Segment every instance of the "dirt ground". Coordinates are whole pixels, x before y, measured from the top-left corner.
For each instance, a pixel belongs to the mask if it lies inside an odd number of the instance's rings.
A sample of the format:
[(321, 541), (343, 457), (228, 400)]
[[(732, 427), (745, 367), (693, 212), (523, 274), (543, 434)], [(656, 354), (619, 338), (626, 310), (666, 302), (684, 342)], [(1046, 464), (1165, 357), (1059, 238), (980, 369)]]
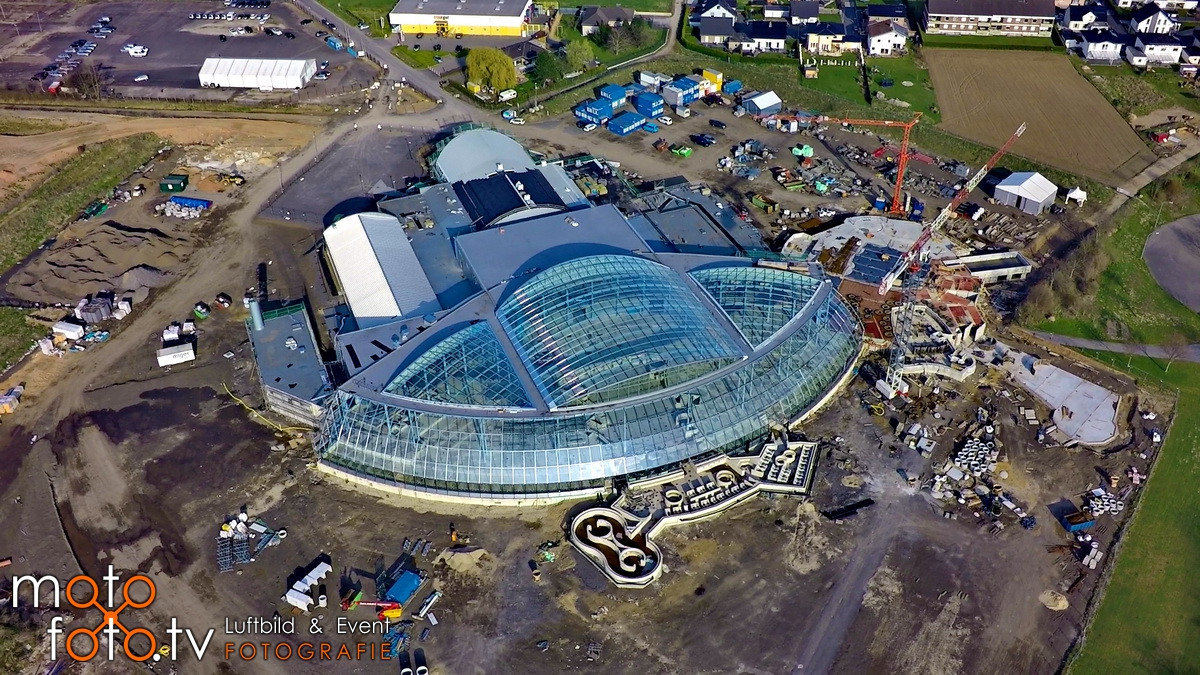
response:
[[(540, 542), (559, 539), (571, 503), (549, 508), (486, 509), (380, 496), (314, 472), (306, 445), (279, 449), (279, 434), (254, 419), (226, 389), (252, 407), (261, 406), (240, 305), (201, 322), (196, 362), (159, 370), (152, 357), (162, 327), (185, 317), (195, 301), (253, 286), (259, 263), (266, 263), (271, 298), (300, 298), (314, 283), (316, 257), (312, 228), (254, 220), (280, 183), (288, 184), (351, 131), (349, 119), (328, 129), (281, 164), (236, 193), (166, 286), (155, 291), (102, 346), (59, 358), (36, 356), (0, 386), (23, 381), (28, 389), (19, 412), (3, 420), (0, 461), (14, 469), (0, 475), (0, 555), (13, 555), (12, 574), (96, 575), (110, 562), (126, 576), (137, 570), (155, 581), (158, 599), (134, 621), (158, 630), (173, 616), (188, 628), (218, 630), (207, 659), (183, 666), (186, 673), (329, 673), (330, 663), (224, 660), (222, 644), (245, 639), (224, 634), (225, 620), (288, 613), (280, 599), (294, 570), (327, 553), (339, 578), (325, 580), (332, 587), (357, 580), (372, 595), (376, 573), (400, 557), (403, 539), (426, 538), (445, 549), (451, 524), (488, 553), (479, 566), (415, 561), (432, 575), (431, 585), (446, 593), (434, 610), (440, 622), (420, 646), (435, 673), (684, 672), (880, 672), (995, 672), (998, 662), (1014, 672), (1053, 673), (1074, 635), (1097, 575), (1071, 586), (1068, 611), (1051, 614), (1036, 598), (1049, 589), (1065, 591), (1076, 570), (1044, 548), (1067, 539), (1048, 509), (1098, 483), (1098, 468), (1115, 475), (1130, 461), (1128, 453), (1103, 454), (1036, 447), (1030, 427), (1002, 424), (1000, 436), (1010, 454), (1009, 489), (1039, 521), (1032, 531), (1010, 524), (996, 536), (965, 510), (953, 521), (903, 477), (929, 476), (929, 462), (892, 440), (893, 429), (914, 420), (947, 425), (970, 414), (984, 397), (993, 399), (1003, 420), (1015, 414), (1017, 404), (996, 394), (1004, 382), (969, 383), (958, 398), (873, 418), (859, 406), (860, 382), (802, 429), (809, 438), (825, 440), (813, 500), (758, 497), (707, 523), (671, 530), (662, 539), (666, 571), (661, 582), (643, 591), (617, 591), (589, 563), (566, 547), (535, 583), (528, 564)], [(220, 574), (214, 560), (219, 524), (242, 507), (289, 532), (289, 537), (234, 573)], [(340, 610), (332, 606), (315, 614), (325, 640), (339, 645), (364, 638), (336, 632)], [(866, 498), (876, 503), (852, 518), (833, 523), (819, 513)], [(667, 174), (655, 157), (615, 151), (610, 155), (635, 168)], [(395, 672), (396, 664), (362, 661), (333, 667), (356, 672)], [(134, 201), (112, 216), (132, 223), (140, 206)], [(947, 432), (932, 460), (944, 460), (954, 432)], [(590, 641), (602, 646), (598, 662), (586, 660)], [(374, 125), (385, 109), (378, 105), (360, 124)], [(1096, 532), (1110, 538), (1114, 523), (1108, 519)], [(31, 672), (45, 660), (42, 650), (30, 663)], [(115, 672), (95, 665), (78, 672)], [(1108, 383), (1129, 394), (1127, 383)], [(361, 608), (354, 619), (373, 618)]]
[(312, 140), (323, 120), (318, 118), (287, 116), (285, 122), (279, 118), (244, 119), (225, 117), (181, 116), (177, 117), (131, 117), (93, 113), (53, 113), (41, 111), (27, 113), (12, 110), (1, 113), (6, 116), (27, 116), (59, 123), (71, 123), (71, 127), (50, 133), (27, 136), (0, 136), (0, 190), (39, 175), (51, 166), (68, 158), (78, 151), (79, 146), (141, 133), (155, 133), (174, 143), (184, 145), (213, 145), (235, 139), (240, 147), (282, 153), (304, 146)]
[(1028, 123), (1028, 129), (1011, 151), (1033, 160), (1115, 186), (1135, 175), (1155, 161), (1154, 154), (1099, 92), (1078, 74), (1062, 54), (1031, 52), (997, 52), (982, 50), (929, 50), (924, 51), (942, 115), (942, 128), (991, 147), (999, 147), (1021, 123)]

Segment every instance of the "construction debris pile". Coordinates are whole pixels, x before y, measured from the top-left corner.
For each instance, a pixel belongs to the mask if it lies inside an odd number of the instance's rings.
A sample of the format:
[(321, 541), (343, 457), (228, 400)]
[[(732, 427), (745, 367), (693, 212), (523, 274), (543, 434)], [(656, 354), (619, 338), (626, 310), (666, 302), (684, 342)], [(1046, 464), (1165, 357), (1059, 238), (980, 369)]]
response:
[(243, 510), (220, 526), (217, 538), (216, 552), (218, 571), (229, 572), (234, 570), (236, 565), (253, 563), (262, 551), (269, 547), (277, 546), (288, 536), (285, 529), (274, 530), (261, 518), (250, 519), (246, 512)]
[(1115, 515), (1123, 511), (1125, 506), (1123, 502), (1119, 499), (1101, 488), (1096, 488), (1085, 495), (1087, 510), (1095, 516), (1098, 516), (1110, 513)]

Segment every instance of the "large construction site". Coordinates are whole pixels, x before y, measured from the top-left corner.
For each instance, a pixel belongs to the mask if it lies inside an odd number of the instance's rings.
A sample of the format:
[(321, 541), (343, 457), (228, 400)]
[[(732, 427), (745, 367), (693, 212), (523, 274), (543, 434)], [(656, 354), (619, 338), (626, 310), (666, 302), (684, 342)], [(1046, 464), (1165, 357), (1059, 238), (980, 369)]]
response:
[[(1153, 466), (1173, 409), (1129, 380), (1006, 324), (1027, 277), (1075, 238), (1092, 206), (1084, 189), (997, 167), (1025, 132), (1023, 125), (982, 165), (934, 156), (909, 143), (915, 119), (885, 124), (786, 109), (752, 114), (717, 97), (662, 131), (666, 149), (708, 132), (715, 141), (685, 153), (647, 151), (646, 139), (584, 131), (568, 117), (504, 129), (393, 115), (387, 89), (368, 89), (352, 115), (227, 120), (137, 119), (169, 146), (3, 277), (5, 299), (30, 307), (46, 334), (5, 378), (0, 535), (13, 577), (141, 576), (154, 586), (153, 604), (121, 617), (133, 638), (72, 633), (100, 619), (95, 609), (33, 605), (30, 587), (0, 582), (8, 623), (31, 637), (23, 672), (329, 672), (743, 672), (1057, 672), (1082, 632), (1117, 538)], [(31, 183), (78, 145), (132, 132), (129, 119), (57, 112), (54, 131), (0, 142), (30, 161), (5, 168), (12, 184)], [(114, 662), (77, 663), (45, 630), (59, 622), (76, 653), (114, 644)], [(171, 619), (211, 643), (170, 642)]]

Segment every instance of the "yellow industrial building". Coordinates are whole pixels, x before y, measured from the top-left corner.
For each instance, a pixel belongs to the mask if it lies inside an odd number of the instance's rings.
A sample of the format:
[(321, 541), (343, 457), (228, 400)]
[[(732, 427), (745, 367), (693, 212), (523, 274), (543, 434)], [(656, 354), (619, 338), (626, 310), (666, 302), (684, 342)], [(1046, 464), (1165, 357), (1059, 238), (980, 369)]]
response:
[(388, 14), (393, 31), (406, 35), (422, 34), (440, 37), (448, 37), (459, 35), (522, 36), (531, 13), (532, 0), (400, 0)]

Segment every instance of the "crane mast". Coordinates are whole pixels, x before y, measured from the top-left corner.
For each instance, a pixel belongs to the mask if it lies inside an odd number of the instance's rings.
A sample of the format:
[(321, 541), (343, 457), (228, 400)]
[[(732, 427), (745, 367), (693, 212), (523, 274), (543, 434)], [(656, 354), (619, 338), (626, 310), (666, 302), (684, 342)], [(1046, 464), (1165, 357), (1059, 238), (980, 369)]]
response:
[(1028, 126), (1023, 122), (1012, 135), (972, 177), (965, 183), (952, 200), (922, 232), (914, 244), (900, 259), (897, 264), (884, 278), (879, 289), (880, 296), (886, 294), (896, 279), (907, 270), (908, 273), (901, 286), (902, 302), (898, 318), (893, 327), (893, 341), (886, 378), (877, 382), (877, 387), (888, 399), (907, 392), (907, 385), (900, 374), (908, 352), (916, 300), (916, 292), (925, 282), (930, 268), (922, 259), (925, 248), (935, 232), (939, 231), (954, 213), (1025, 131)]
[(903, 128), (901, 144), (897, 165), (896, 181), (888, 214), (904, 216), (905, 212), (903, 205), (903, 182), (909, 159), (910, 135), (912, 129), (922, 117), (922, 113), (918, 111), (910, 122), (903, 122), (892, 120), (844, 119), (822, 117), (818, 120), (825, 123), (829, 122), (857, 126), (881, 126), (893, 128)]

